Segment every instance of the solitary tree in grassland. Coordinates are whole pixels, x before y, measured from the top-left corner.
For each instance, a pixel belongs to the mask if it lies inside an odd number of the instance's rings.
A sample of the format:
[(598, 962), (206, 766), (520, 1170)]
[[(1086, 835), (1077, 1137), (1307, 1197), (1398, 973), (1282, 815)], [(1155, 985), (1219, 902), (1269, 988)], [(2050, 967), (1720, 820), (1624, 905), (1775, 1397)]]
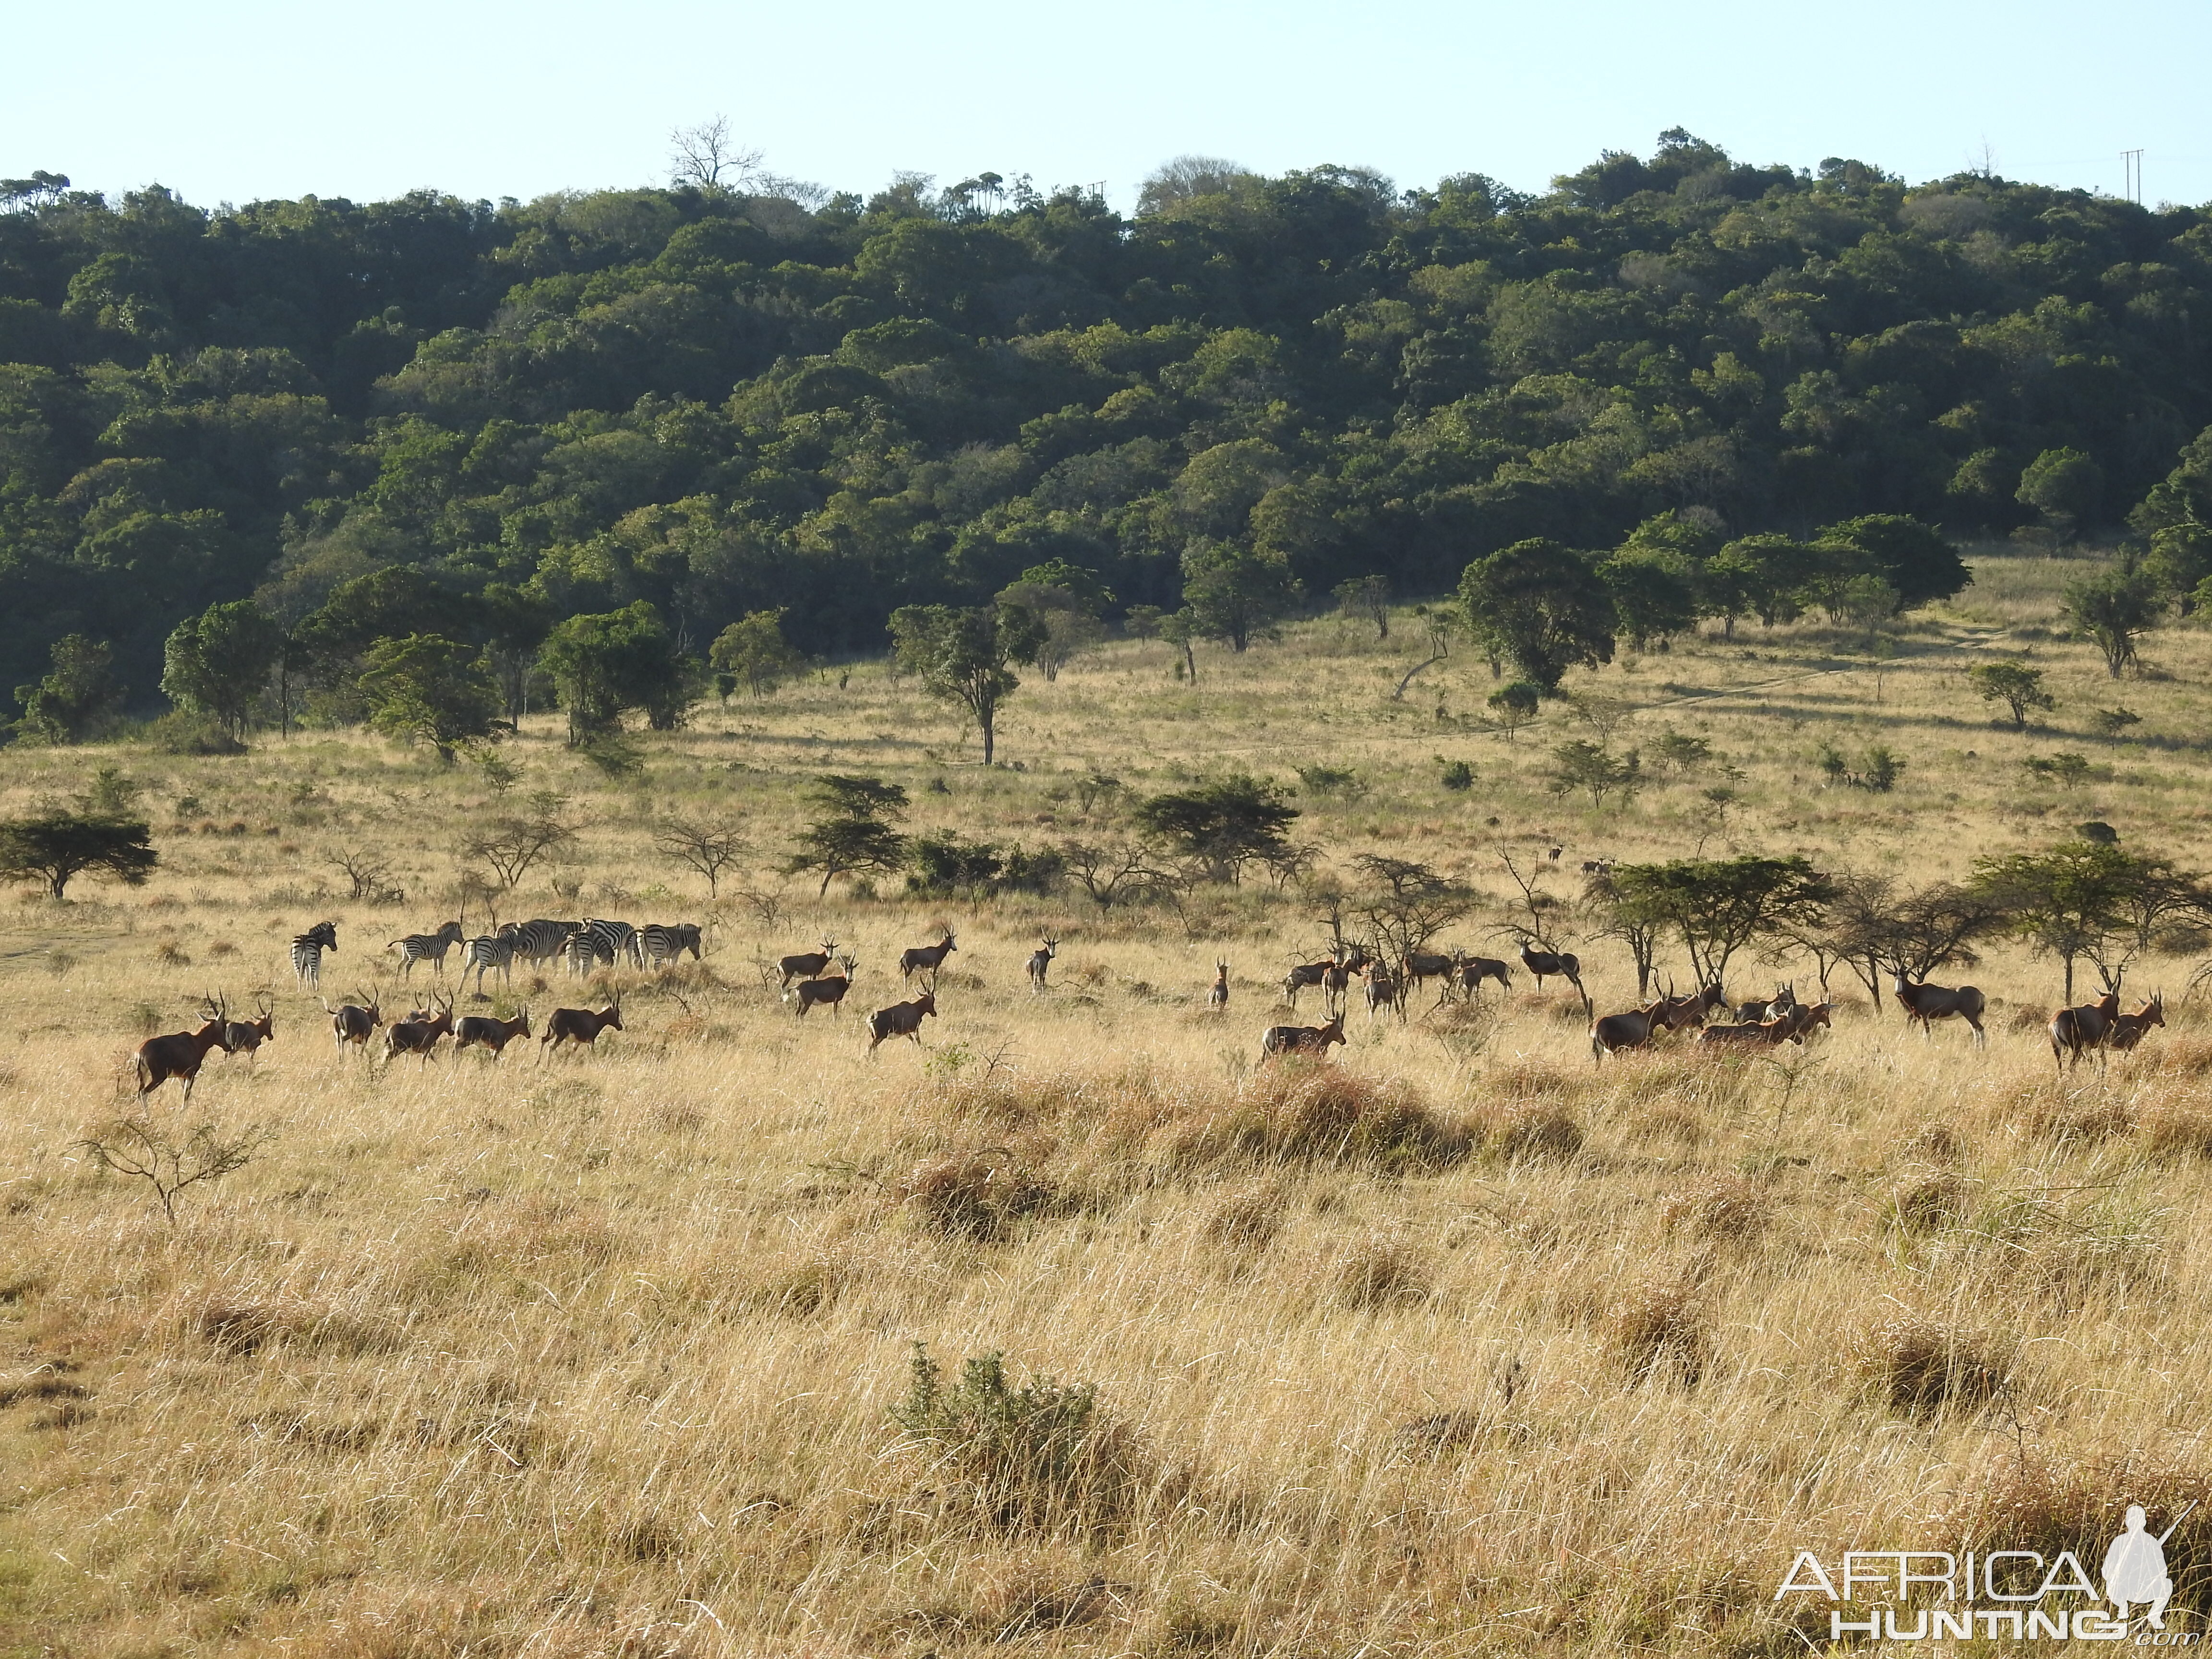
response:
[(451, 765), (459, 749), (489, 741), (496, 736), (501, 705), (499, 690), (479, 648), (435, 635), (415, 635), (377, 642), (367, 653), (359, 684), (374, 729), (402, 741), (430, 744), (442, 763)]
[(255, 701), (269, 681), (284, 641), (281, 626), (250, 599), (212, 605), (199, 616), (179, 623), (167, 640), (161, 689), (179, 707), (210, 714), (233, 738), (241, 738)]
[(1515, 665), (1521, 676), (1547, 695), (1556, 692), (1564, 672), (1571, 665), (1609, 663), (1613, 653), (1613, 600), (1587, 557), (1550, 540), (1537, 538), (1518, 543), (1471, 563), (1463, 574), (1459, 592), (1474, 639)]
[(771, 695), (781, 683), (795, 675), (804, 665), (804, 656), (784, 639), (781, 625), (786, 609), (752, 611), (725, 628), (709, 648), (709, 659), (714, 668), (736, 678), (757, 700)]
[(2097, 964), (2106, 989), (2116, 991), (2127, 964), (2148, 946), (2156, 930), (2167, 922), (2212, 914), (2212, 896), (2199, 876), (2179, 870), (2162, 858), (2130, 853), (2113, 844), (2076, 839), (2045, 852), (1978, 860), (1974, 866), (1973, 894), (2010, 917), (2020, 933), (2061, 961), (2066, 1000), (2072, 1001), (2075, 963), (2085, 957)]
[(1291, 854), (1286, 834), (1300, 811), (1286, 804), (1279, 787), (1241, 774), (1188, 789), (1157, 794), (1139, 804), (1134, 817), (1145, 831), (1201, 866), (1212, 880), (1234, 883), (1248, 863), (1276, 861)]
[(2063, 609), (2075, 630), (2096, 643), (2106, 659), (2110, 677), (2117, 678), (2136, 659), (2140, 636), (2156, 627), (2165, 599), (2154, 576), (2125, 557), (2118, 564), (2068, 584), (2063, 592)]
[(560, 816), (567, 798), (556, 792), (543, 789), (530, 795), (526, 810), (483, 820), (462, 841), (463, 857), (485, 865), (492, 870), (502, 891), (513, 891), (529, 870), (575, 839), (575, 830)]
[(832, 878), (865, 870), (896, 871), (905, 860), (907, 840), (894, 826), (908, 811), (908, 796), (902, 787), (874, 778), (834, 775), (823, 777), (809, 790), (809, 797), (822, 814), (794, 838), (794, 851), (783, 867), (787, 874), (821, 871), (820, 895), (825, 896)]
[(1519, 727), (1534, 719), (1539, 710), (1541, 691), (1533, 682), (1519, 679), (1489, 695), (1487, 704), (1496, 722), (1504, 728), (1510, 742), (1516, 741)]
[(1055, 680), (1060, 669), (1076, 655), (1098, 644), (1104, 638), (1103, 612), (1115, 597), (1093, 571), (1057, 558), (1029, 568), (996, 596), (1000, 605), (1018, 607), (1030, 612), (1042, 634), (1033, 657), (1049, 683)]
[(1010, 665), (1033, 660), (1046, 631), (1031, 611), (1018, 606), (996, 604), (967, 610), (935, 605), (902, 607), (892, 613), (889, 624), (900, 666), (917, 675), (927, 691), (966, 710), (981, 736), (984, 765), (994, 763), (996, 716), (1002, 703), (1021, 684)]
[(1640, 757), (1633, 751), (1625, 757), (1614, 757), (1601, 744), (1575, 738), (1553, 747), (1553, 763), (1549, 781), (1553, 793), (1565, 794), (1578, 790), (1589, 791), (1594, 808), (1601, 808), (1607, 795), (1620, 792), (1625, 797), (1632, 793), (1640, 775)]
[(1968, 671), (1968, 683), (1984, 702), (2002, 701), (2010, 710), (2016, 730), (2025, 732), (2029, 709), (2049, 711), (2056, 708), (2056, 698), (2043, 687), (2043, 672), (2015, 659), (1976, 665)]
[(1285, 556), (1252, 550), (1231, 543), (1201, 538), (1192, 543), (1182, 556), (1184, 609), (1199, 635), (1229, 643), (1234, 652), (1243, 653), (1254, 638), (1273, 638), (1279, 623), (1297, 605), (1300, 589)]
[(740, 830), (733, 824), (700, 818), (670, 818), (653, 833), (654, 847), (664, 855), (694, 870), (709, 882), (710, 902), (718, 897), (719, 877), (741, 857), (746, 848)]
[(696, 690), (692, 671), (653, 605), (641, 600), (615, 612), (572, 616), (550, 629), (540, 651), (539, 663), (553, 679), (569, 715), (569, 745), (580, 747), (586, 738), (617, 730), (625, 708), (643, 709), (654, 730), (670, 730), (678, 726)]
[(35, 878), (44, 883), (53, 900), (64, 901), (67, 884), (77, 874), (88, 871), (107, 874), (128, 885), (142, 885), (159, 862), (150, 842), (150, 827), (146, 822), (53, 807), (0, 823), (0, 878), (13, 879)]
[(96, 736), (114, 720), (121, 707), (123, 690), (111, 672), (112, 646), (74, 632), (56, 641), (50, 649), (51, 671), (35, 684), (16, 687), (15, 696), (25, 710), (18, 728), (24, 740), (58, 745), (79, 743)]

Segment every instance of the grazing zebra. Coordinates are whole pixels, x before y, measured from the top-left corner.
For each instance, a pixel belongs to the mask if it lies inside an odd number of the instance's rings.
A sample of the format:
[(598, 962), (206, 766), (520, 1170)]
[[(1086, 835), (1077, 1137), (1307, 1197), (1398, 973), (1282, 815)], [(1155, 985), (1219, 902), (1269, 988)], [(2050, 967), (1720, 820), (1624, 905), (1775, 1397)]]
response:
[(463, 929), (459, 921), (444, 923), (434, 933), (410, 935), (392, 942), (386, 948), (401, 951), (403, 960), (403, 978), (411, 976), (411, 969), (418, 961), (428, 960), (433, 963), (434, 972), (441, 973), (445, 958), (451, 946), (462, 941)]
[(626, 956), (635, 966), (644, 966), (637, 928), (627, 922), (589, 918), (571, 936), (567, 947), (571, 971), (580, 974), (588, 973), (595, 963), (602, 961), (611, 967)]
[(324, 921), (293, 939), (290, 947), (290, 957), (296, 978), (310, 985), (319, 985), (319, 958), (325, 951), (337, 953), (335, 923)]
[(650, 924), (641, 930), (638, 938), (647, 967), (657, 969), (664, 965), (673, 965), (688, 949), (696, 960), (702, 960), (702, 928), (696, 924)]
[(465, 978), (472, 968), (477, 973), (476, 997), (483, 1000), (482, 981), (486, 969), (495, 969), (501, 973), (503, 983), (511, 983), (512, 963), (518, 951), (518, 928), (511, 923), (494, 935), (479, 937), (465, 941), (460, 975)]
[(571, 936), (577, 931), (577, 924), (546, 919), (536, 919), (502, 928), (501, 933), (511, 933), (514, 942), (514, 955), (533, 967), (563, 955)]

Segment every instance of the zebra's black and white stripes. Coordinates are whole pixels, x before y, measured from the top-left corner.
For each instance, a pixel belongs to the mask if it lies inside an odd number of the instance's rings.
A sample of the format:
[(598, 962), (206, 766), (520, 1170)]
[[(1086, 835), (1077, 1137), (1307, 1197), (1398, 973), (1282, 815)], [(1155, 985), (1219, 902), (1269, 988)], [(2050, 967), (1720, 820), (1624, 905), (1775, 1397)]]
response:
[(465, 978), (473, 968), (477, 975), (476, 994), (482, 998), (483, 974), (495, 968), (502, 974), (503, 982), (511, 983), (512, 964), (518, 950), (518, 929), (515, 924), (508, 924), (495, 934), (471, 939), (465, 941), (459, 975)]
[(447, 922), (434, 933), (409, 935), (392, 942), (386, 948), (401, 951), (404, 977), (411, 977), (411, 969), (417, 962), (428, 960), (436, 972), (442, 972), (444, 960), (450, 948), (462, 940), (464, 929), (459, 921)]
[(570, 922), (545, 919), (535, 919), (501, 928), (502, 934), (511, 931), (514, 942), (514, 957), (534, 967), (562, 955), (578, 925)]
[(588, 918), (570, 935), (566, 946), (570, 971), (583, 975), (601, 963), (610, 967), (626, 957), (634, 966), (644, 965), (637, 928), (625, 921)]
[(639, 941), (645, 965), (654, 969), (674, 964), (686, 950), (697, 960), (702, 960), (702, 928), (696, 924), (649, 924), (640, 932)]
[(319, 958), (325, 951), (334, 954), (337, 951), (335, 925), (330, 921), (323, 921), (293, 939), (290, 948), (290, 958), (297, 979), (309, 985), (319, 985)]

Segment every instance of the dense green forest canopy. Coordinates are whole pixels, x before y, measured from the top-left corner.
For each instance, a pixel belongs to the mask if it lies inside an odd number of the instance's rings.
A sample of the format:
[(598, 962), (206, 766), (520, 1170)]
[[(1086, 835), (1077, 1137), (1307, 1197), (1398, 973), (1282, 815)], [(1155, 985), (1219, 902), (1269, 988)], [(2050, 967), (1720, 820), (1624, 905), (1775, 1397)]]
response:
[[(1654, 562), (1763, 535), (1778, 548), (1861, 514), (1910, 514), (1955, 535), (2119, 521), (2212, 420), (2212, 374), (2193, 320), (2212, 288), (2212, 216), (1972, 174), (1911, 186), (1869, 164), (1754, 167), (1677, 131), (1646, 158), (1613, 153), (1531, 198), (1473, 173), (1402, 193), (1373, 173), (1328, 165), (1273, 178), (1194, 161), (1164, 168), (1128, 218), (1078, 191), (1046, 197), (994, 174), (939, 191), (909, 175), (870, 198), (681, 185), (477, 204), (425, 192), (378, 204), (310, 198), (205, 210), (156, 185), (111, 202), (49, 173), (0, 185), (0, 689), (39, 678), (65, 637), (106, 646), (134, 704), (151, 697), (172, 628), (214, 605), (251, 597), (284, 629), (331, 627), (330, 595), (380, 570), (410, 572), (391, 635), (458, 634), (514, 658), (563, 617), (650, 604), (684, 649), (701, 657), (727, 623), (769, 610), (807, 651), (880, 653), (899, 606), (982, 603), (1039, 566), (1091, 574), (1116, 610), (1182, 604), (1185, 554), (1260, 560), (1276, 592), (1322, 597), (1349, 579), (1381, 574), (1402, 594), (1451, 592), (1472, 560), (1536, 538), (1614, 562), (1639, 525)], [(1652, 577), (1632, 630), (1665, 631), (1673, 599)]]

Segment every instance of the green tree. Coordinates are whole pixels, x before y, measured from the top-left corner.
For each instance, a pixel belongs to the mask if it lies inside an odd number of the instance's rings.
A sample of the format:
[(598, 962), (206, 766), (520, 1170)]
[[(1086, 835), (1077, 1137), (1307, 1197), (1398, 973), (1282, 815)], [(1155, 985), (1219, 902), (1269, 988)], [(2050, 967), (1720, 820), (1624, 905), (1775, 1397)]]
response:
[(1021, 684), (1010, 665), (1034, 660), (1046, 632), (1033, 613), (1019, 606), (994, 605), (966, 609), (935, 605), (903, 607), (893, 612), (890, 623), (896, 658), (902, 668), (919, 676), (926, 690), (964, 709), (980, 731), (986, 767), (994, 761), (996, 718), (1001, 704)]
[(2177, 600), (2183, 615), (2193, 614), (2201, 606), (2200, 588), (2212, 578), (2212, 525), (2181, 524), (2159, 529), (2152, 534), (2150, 550), (2142, 565), (2165, 593)]
[(367, 652), (359, 685), (375, 729), (400, 741), (429, 744), (444, 763), (452, 764), (458, 749), (494, 738), (501, 710), (501, 696), (481, 649), (434, 635), (412, 635), (379, 641)]
[(1101, 617), (1115, 597), (1093, 572), (1058, 558), (1030, 568), (997, 595), (998, 604), (1028, 611), (1042, 635), (1034, 659), (1049, 683), (1056, 679), (1058, 672), (1071, 658), (1103, 641), (1105, 630)]
[(56, 641), (50, 649), (51, 671), (36, 684), (16, 687), (15, 696), (25, 710), (18, 729), (22, 740), (58, 745), (73, 744), (97, 736), (115, 720), (121, 708), (123, 691), (111, 671), (112, 650), (109, 644), (74, 632)]
[(2029, 709), (2049, 711), (2056, 708), (2056, 698), (2043, 686), (2043, 672), (2015, 659), (1974, 665), (1968, 672), (1968, 682), (1984, 702), (2002, 701), (2008, 707), (2017, 731), (2025, 732)]
[(553, 680), (569, 717), (569, 744), (580, 747), (588, 738), (618, 731), (624, 710), (641, 709), (654, 730), (677, 727), (696, 690), (696, 677), (653, 605), (641, 599), (616, 612), (572, 616), (551, 629), (539, 653), (540, 664)]
[(783, 866), (787, 874), (822, 872), (820, 895), (825, 896), (832, 878), (872, 869), (889, 872), (901, 869), (907, 857), (907, 839), (896, 827), (908, 808), (904, 787), (874, 778), (833, 774), (821, 778), (807, 792), (819, 815), (794, 838), (793, 852)]
[(1202, 866), (1210, 880), (1234, 883), (1249, 862), (1279, 862), (1292, 853), (1287, 834), (1300, 811), (1286, 803), (1282, 788), (1240, 773), (1188, 789), (1155, 794), (1139, 804), (1134, 816), (1142, 830)]
[(1278, 623), (1297, 606), (1301, 590), (1283, 556), (1256, 552), (1234, 544), (1200, 538), (1192, 543), (1182, 556), (1183, 604), (1197, 634), (1229, 643), (1236, 653), (1243, 653), (1254, 638), (1274, 638)]
[(1612, 596), (1619, 627), (1639, 650), (1651, 639), (1669, 637), (1694, 627), (1699, 607), (1691, 574), (1677, 558), (1664, 554), (1624, 550), (1598, 565), (1598, 575)]
[(785, 640), (781, 625), (787, 610), (754, 611), (725, 628), (711, 646), (708, 658), (714, 668), (736, 678), (756, 700), (771, 695), (782, 682), (798, 673), (804, 665), (804, 656)]
[(1468, 565), (1461, 580), (1460, 595), (1474, 637), (1498, 656), (1512, 661), (1522, 678), (1553, 696), (1569, 666), (1610, 662), (1613, 649), (1614, 607), (1612, 596), (1586, 557), (1553, 541), (1538, 538), (1516, 543)]
[(1486, 702), (1495, 720), (1504, 728), (1510, 742), (1516, 741), (1518, 727), (1534, 719), (1539, 710), (1541, 694), (1540, 689), (1533, 683), (1526, 680), (1516, 680), (1492, 693)]
[(131, 886), (142, 885), (159, 863), (150, 842), (150, 826), (143, 821), (54, 807), (0, 822), (0, 878), (18, 879), (35, 878), (44, 882), (53, 900), (64, 901), (67, 884), (76, 875), (89, 870), (107, 874)]
[(2103, 469), (2086, 453), (2070, 447), (2044, 450), (2024, 471), (2015, 495), (2018, 501), (2036, 509), (2062, 541), (2071, 541), (2081, 526), (2093, 520), (2103, 500), (2106, 481)]
[(1972, 573), (1956, 546), (1935, 528), (1910, 515), (1875, 513), (1830, 525), (1817, 536), (1814, 546), (1837, 556), (1837, 566), (1844, 580), (1865, 573), (1881, 576), (1897, 590), (1902, 609), (1916, 609), (1934, 601), (1952, 597), (1972, 583)]
[(1725, 545), (1699, 572), (1699, 599), (1705, 613), (1723, 617), (1724, 636), (1732, 638), (1735, 619), (1746, 613), (1755, 615), (1765, 628), (1795, 617), (1802, 608), (1800, 594), (1816, 568), (1818, 558), (1805, 544), (1779, 534), (1763, 533), (1741, 538)]
[(2096, 964), (2106, 990), (2117, 991), (2128, 963), (2148, 948), (2160, 926), (2182, 918), (2202, 919), (2212, 904), (2200, 877), (2179, 870), (2162, 858), (2130, 853), (2116, 845), (2077, 838), (2045, 852), (1980, 859), (1974, 864), (1972, 890), (1977, 897), (2008, 917), (2019, 933), (2063, 963), (2065, 1000), (2073, 1001), (2075, 963), (2085, 957)]
[(2166, 603), (2155, 579), (2130, 559), (2123, 558), (2118, 563), (2069, 583), (2063, 590), (2063, 610), (2075, 631), (2094, 641), (2106, 659), (2111, 678), (2118, 678), (2136, 659), (2139, 639), (2156, 626)]
[(1613, 756), (1604, 745), (1575, 738), (1554, 746), (1550, 785), (1553, 793), (1565, 794), (1583, 789), (1589, 793), (1594, 809), (1601, 807), (1607, 794), (1620, 793), (1626, 797), (1632, 793), (1640, 775), (1639, 757), (1632, 751), (1626, 757)]
[(255, 702), (268, 684), (284, 642), (279, 624), (250, 599), (212, 605), (202, 615), (179, 623), (167, 641), (161, 690), (179, 708), (209, 714), (234, 738), (242, 737)]
[(1612, 891), (1632, 914), (1645, 920), (1662, 919), (1682, 940), (1697, 983), (1723, 982), (1732, 957), (1752, 945), (1793, 928), (1817, 925), (1836, 896), (1836, 885), (1801, 856), (1747, 856), (1726, 860), (1681, 860), (1662, 864), (1618, 865), (1612, 873)]

